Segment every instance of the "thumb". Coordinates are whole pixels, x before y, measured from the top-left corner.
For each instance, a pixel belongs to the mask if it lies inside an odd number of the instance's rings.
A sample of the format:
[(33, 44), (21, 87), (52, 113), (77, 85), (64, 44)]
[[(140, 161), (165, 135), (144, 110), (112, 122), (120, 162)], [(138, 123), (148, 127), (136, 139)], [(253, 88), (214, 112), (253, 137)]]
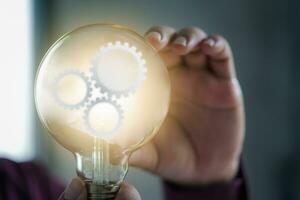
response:
[(83, 200), (87, 199), (87, 195), (84, 183), (81, 179), (77, 178), (74, 178), (65, 190), (61, 195), (59, 198), (59, 200)]
[(117, 195), (116, 200), (141, 200), (141, 196), (140, 195), (134, 186), (131, 185), (125, 182), (124, 181), (121, 185), (120, 189)]
[(157, 169), (158, 166), (157, 166), (159, 162), (158, 159), (159, 158), (157, 150), (152, 142), (150, 142), (141, 148), (131, 154), (129, 160), (129, 164), (135, 167), (141, 168), (148, 171), (153, 172)]

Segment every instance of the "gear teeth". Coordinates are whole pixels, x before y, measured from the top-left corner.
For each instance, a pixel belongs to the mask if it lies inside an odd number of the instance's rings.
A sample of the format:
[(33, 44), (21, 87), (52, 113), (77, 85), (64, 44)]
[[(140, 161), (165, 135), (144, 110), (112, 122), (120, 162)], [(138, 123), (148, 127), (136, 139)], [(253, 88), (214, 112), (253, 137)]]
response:
[[(124, 112), (120, 103), (120, 99), (123, 97), (126, 98), (135, 92), (140, 85), (142, 81), (146, 80), (146, 75), (147, 71), (146, 62), (141, 51), (137, 51), (137, 47), (133, 46), (126, 42), (122, 43), (121, 41), (117, 41), (113, 42), (109, 42), (101, 47), (100, 46), (99, 51), (95, 57), (91, 61), (91, 65), (89, 70), (86, 74), (78, 70), (72, 69), (65, 70), (54, 79), (54, 83), (53, 96), (58, 104), (62, 106), (67, 109), (73, 110), (78, 109), (83, 107), (83, 118), (86, 126), (93, 135), (97, 137), (109, 137), (115, 133), (121, 126), (122, 122), (124, 118)], [(139, 75), (136, 79), (135, 84), (131, 87), (125, 90), (121, 91), (115, 91), (108, 88), (103, 85), (99, 79), (97, 70), (98, 60), (101, 59), (102, 54), (114, 49), (118, 49), (126, 51), (133, 55), (137, 62), (139, 67)], [(113, 106), (117, 110), (119, 117), (118, 125), (111, 131), (106, 133), (100, 133), (92, 128), (89, 122), (89, 112), (91, 111), (92, 107), (101, 102), (108, 103)], [(86, 94), (82, 101), (75, 105), (70, 105), (65, 103), (59, 99), (56, 88), (56, 84), (65, 76), (70, 74), (77, 76), (82, 79), (85, 83), (87, 87)], [(97, 94), (97, 98), (93, 99), (95, 94)], [(95, 89), (97, 91), (94, 95)]]
[(108, 100), (109, 100), (108, 94), (106, 93), (103, 94), (103, 99)]
[[(132, 46), (131, 49), (133, 52), (136, 52), (136, 48), (135, 46)], [(136, 54), (137, 54), (138, 53), (136, 53)]]
[(113, 45), (114, 44), (110, 42), (105, 46), (108, 47), (112, 47)]
[(146, 63), (146, 62), (143, 58), (141, 61), (142, 66), (143, 65), (147, 64)]

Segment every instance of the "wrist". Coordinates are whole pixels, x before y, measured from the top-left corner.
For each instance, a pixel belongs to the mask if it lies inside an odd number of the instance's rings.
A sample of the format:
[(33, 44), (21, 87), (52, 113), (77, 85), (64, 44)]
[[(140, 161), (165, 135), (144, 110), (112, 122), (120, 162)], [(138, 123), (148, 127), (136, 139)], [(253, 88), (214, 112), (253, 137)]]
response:
[(184, 185), (186, 186), (176, 184), (172, 182), (166, 181), (165, 180), (163, 184), (165, 192), (165, 199), (169, 200), (202, 199), (228, 199), (235, 200), (244, 199), (244, 200), (248, 199), (247, 187), (242, 171), (239, 173), (237, 173), (235, 177), (228, 182), (224, 183), (213, 183), (204, 185), (200, 185), (196, 186), (197, 185), (190, 186)]
[(220, 184), (228, 183), (236, 177), (239, 169), (240, 167), (240, 159), (224, 163), (220, 163), (212, 165), (207, 165), (199, 167), (193, 170), (194, 172), (187, 177), (183, 179), (179, 179), (167, 178), (166, 181), (171, 182), (177, 185), (190, 187), (196, 187), (201, 186), (201, 187), (209, 185)]
[(201, 184), (196, 185), (196, 184), (175, 183), (172, 181), (164, 180), (164, 184), (165, 196), (167, 200), (173, 200), (196, 199), (230, 199), (234, 200), (243, 199), (248, 199), (247, 188), (245, 177), (243, 170), (243, 165), (242, 167), (239, 163), (238, 168), (239, 169), (231, 179), (224, 181), (220, 181)]
[(237, 160), (231, 161), (225, 164), (221, 165), (220, 165), (213, 171), (211, 171), (206, 180), (205, 183), (209, 184), (214, 183), (224, 183), (229, 182), (236, 177), (236, 176), (238, 172), (240, 163), (239, 159)]

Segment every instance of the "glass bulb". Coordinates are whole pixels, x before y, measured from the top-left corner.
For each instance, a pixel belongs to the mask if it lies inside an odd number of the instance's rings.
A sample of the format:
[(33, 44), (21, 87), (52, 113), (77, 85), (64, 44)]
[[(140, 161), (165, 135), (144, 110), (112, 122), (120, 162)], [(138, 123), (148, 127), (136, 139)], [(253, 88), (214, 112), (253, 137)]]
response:
[(157, 52), (138, 34), (126, 28), (116, 25), (96, 24), (78, 28), (60, 38), (48, 51), (40, 64), (35, 83), (35, 101), (39, 117), (52, 136), (63, 146), (74, 154), (76, 159), (76, 173), (86, 182), (89, 199), (109, 199), (114, 197), (127, 172), (128, 166), (128, 159), (131, 153), (146, 143), (156, 134), (168, 111), (170, 96), (170, 85), (168, 73)]

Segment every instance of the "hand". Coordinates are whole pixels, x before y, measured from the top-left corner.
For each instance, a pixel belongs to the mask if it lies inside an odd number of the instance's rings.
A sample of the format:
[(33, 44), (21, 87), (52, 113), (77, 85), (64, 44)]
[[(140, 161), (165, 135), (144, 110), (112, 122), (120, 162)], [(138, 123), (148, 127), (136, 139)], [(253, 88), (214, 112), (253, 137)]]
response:
[(203, 30), (194, 27), (183, 29), (177, 32), (172, 27), (156, 26), (147, 31), (146, 38), (151, 45), (156, 48), (168, 69), (171, 81), (172, 93), (169, 114), (159, 132), (150, 143), (134, 153), (129, 160), (131, 164), (157, 174), (170, 181), (186, 184), (205, 184), (213, 182), (227, 181), (233, 178), (237, 172), (244, 135), (244, 114), (242, 94), (235, 72), (232, 53), (228, 42), (222, 37), (218, 35), (207, 36)]
[[(63, 192), (59, 198), (59, 200), (86, 200), (87, 198), (87, 194), (85, 186), (83, 181), (78, 178), (76, 178), (71, 181), (71, 182), (64, 192)], [(132, 186), (127, 183), (123, 182), (117, 195), (116, 200), (141, 200), (141, 198), (137, 190)]]

